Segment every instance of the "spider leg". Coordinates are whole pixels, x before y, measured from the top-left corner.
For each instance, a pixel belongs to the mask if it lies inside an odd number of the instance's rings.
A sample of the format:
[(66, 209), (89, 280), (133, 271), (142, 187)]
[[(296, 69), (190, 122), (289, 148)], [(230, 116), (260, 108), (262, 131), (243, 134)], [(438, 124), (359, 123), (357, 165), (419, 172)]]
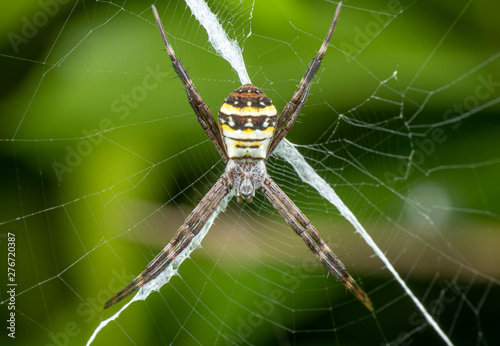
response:
[(310, 249), (324, 265), (330, 273), (348, 289), (371, 311), (373, 311), (373, 306), (368, 296), (359, 286), (350, 275), (347, 271), (344, 265), (326, 244), (322, 239), (317, 231), (307, 218), (293, 202), (268, 175), (264, 181), (261, 190), (285, 220), (292, 228), (303, 240)]
[(323, 57), (326, 52), (330, 40), (334, 31), (340, 12), (341, 6), (341, 2), (338, 3), (335, 14), (328, 32), (320, 48), (316, 57), (312, 59), (297, 89), (294, 93), (291, 99), (285, 106), (278, 119), (274, 136), (268, 149), (267, 157), (269, 157), (276, 147), (283, 139), (293, 125), (297, 116), (300, 112), (305, 103), (313, 79), (320, 66)]
[(203, 100), (201, 96), (197, 91), (182, 62), (177, 58), (172, 47), (169, 42), (155, 6), (152, 5), (153, 14), (172, 64), (175, 71), (181, 80), (187, 93), (190, 104), (197, 116), (198, 120), (202, 127), (221, 155), (225, 162), (227, 162), (228, 158), (220, 131), (210, 110)]
[(223, 199), (232, 188), (230, 181), (225, 173), (204, 197), (187, 218), (184, 223), (179, 229), (176, 235), (162, 251), (148, 264), (147, 268), (128, 285), (106, 302), (104, 308), (108, 308), (117, 303), (126, 297), (138, 290), (144, 285), (155, 278), (163, 272), (167, 267), (190, 243), (206, 223), (210, 217), (215, 211)]

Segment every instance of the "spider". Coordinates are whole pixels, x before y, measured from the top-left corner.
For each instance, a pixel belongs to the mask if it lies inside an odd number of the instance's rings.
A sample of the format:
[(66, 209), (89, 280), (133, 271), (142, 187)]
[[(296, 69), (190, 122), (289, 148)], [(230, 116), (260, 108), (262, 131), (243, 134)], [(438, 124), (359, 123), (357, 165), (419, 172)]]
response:
[(197, 91), (184, 66), (176, 56), (164, 30), (156, 8), (152, 6), (154, 17), (174, 69), (182, 82), (187, 93), (189, 102), (205, 132), (215, 146), (226, 164), (225, 172), (189, 215), (172, 240), (149, 264), (146, 269), (129, 284), (105, 303), (105, 309), (110, 307), (136, 291), (159, 275), (189, 244), (202, 228), (227, 194), (234, 189), (238, 201), (252, 202), (256, 190), (260, 190), (327, 269), (338, 280), (358, 298), (369, 310), (373, 311), (373, 306), (367, 295), (348, 273), (344, 265), (326, 244), (310, 221), (272, 179), (266, 172), (266, 162), (273, 151), (288, 133), (305, 102), (313, 79), (320, 65), (334, 30), (340, 11), (341, 3), (339, 3), (330, 27), (317, 55), (310, 63), (296, 91), (279, 116), (275, 107), (269, 98), (258, 88), (250, 84), (239, 87), (227, 97), (219, 110), (217, 124), (209, 108)]

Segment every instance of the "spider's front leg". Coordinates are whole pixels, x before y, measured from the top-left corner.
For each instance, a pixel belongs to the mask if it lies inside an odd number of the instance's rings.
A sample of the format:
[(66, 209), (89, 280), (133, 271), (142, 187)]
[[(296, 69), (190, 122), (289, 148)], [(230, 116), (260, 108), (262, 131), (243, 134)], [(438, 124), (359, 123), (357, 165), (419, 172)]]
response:
[(310, 249), (323, 264), (331, 274), (347, 288), (371, 311), (373, 311), (373, 306), (368, 296), (355, 281), (347, 271), (344, 265), (326, 244), (320, 236), (315, 228), (297, 206), (293, 202), (279, 187), (269, 176), (266, 176), (263, 183), (261, 190), (285, 220), (292, 228), (303, 240)]
[(108, 308), (140, 289), (141, 287), (161, 274), (172, 262), (191, 242), (207, 222), (212, 214), (214, 213), (224, 198), (232, 190), (232, 183), (227, 174), (223, 174), (209, 192), (207, 193), (178, 230), (176, 235), (162, 251), (150, 262), (145, 270), (140, 274), (129, 284), (105, 303), (105, 308)]

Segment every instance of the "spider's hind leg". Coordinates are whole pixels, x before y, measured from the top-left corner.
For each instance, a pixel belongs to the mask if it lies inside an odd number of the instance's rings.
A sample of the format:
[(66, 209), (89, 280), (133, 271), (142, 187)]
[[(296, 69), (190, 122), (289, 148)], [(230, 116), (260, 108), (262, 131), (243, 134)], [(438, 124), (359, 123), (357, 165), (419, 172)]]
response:
[(172, 62), (173, 67), (183, 84), (188, 97), (189, 102), (197, 117), (200, 124), (209, 138), (213, 143), (225, 162), (229, 159), (225, 150), (221, 134), (218, 126), (208, 106), (206, 105), (201, 96), (196, 89), (183, 64), (176, 56), (174, 51), (167, 37), (155, 6), (152, 5), (153, 14), (168, 54)]
[(268, 158), (270, 156), (276, 147), (285, 137), (293, 125), (297, 116), (300, 112), (304, 105), (310, 89), (313, 79), (321, 64), (324, 54), (325, 54), (332, 36), (339, 16), (342, 3), (339, 2), (333, 19), (330, 27), (316, 57), (312, 59), (308, 67), (290, 101), (286, 105), (279, 116), (275, 132), (268, 149), (267, 156)]

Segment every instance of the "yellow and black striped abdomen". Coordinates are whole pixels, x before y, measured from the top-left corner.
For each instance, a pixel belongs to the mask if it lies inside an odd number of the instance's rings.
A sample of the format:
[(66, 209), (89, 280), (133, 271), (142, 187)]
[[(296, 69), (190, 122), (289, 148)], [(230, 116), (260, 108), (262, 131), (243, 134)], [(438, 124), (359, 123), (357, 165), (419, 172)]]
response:
[(275, 129), (277, 114), (276, 109), (269, 98), (255, 86), (248, 84), (242, 86), (234, 91), (224, 102), (219, 111), (218, 119), (229, 159), (242, 160), (252, 160), (265, 159), (269, 145)]

